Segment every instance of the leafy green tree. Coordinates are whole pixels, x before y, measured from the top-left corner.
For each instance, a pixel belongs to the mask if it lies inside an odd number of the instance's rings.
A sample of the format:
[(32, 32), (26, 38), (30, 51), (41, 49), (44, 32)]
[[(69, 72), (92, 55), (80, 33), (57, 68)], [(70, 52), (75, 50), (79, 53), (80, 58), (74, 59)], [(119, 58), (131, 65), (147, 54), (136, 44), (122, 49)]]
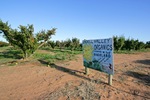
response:
[(125, 37), (124, 36), (120, 36), (118, 40), (118, 50), (121, 50), (125, 42)]
[(137, 46), (137, 50), (141, 50), (141, 49), (145, 48), (145, 43), (143, 42), (139, 42)]
[(132, 46), (131, 48), (131, 42), (129, 38), (126, 40), (125, 39), (125, 43), (123, 48), (125, 49), (123, 50), (131, 50)]
[(57, 40), (56, 42), (56, 46), (61, 50), (65, 47), (65, 45), (64, 41), (61, 41)]
[(129, 50), (135, 50), (138, 44), (138, 40), (131, 39), (130, 41), (129, 39), (129, 48), (128, 46)]
[(56, 45), (57, 44), (53, 41), (48, 41), (47, 43), (49, 47), (50, 45), (52, 49), (54, 49)]
[(61, 44), (59, 40), (56, 41), (56, 45), (59, 49), (60, 48), (60, 44)]
[(71, 42), (73, 42), (69, 39), (68, 39), (64, 42), (66, 43), (66, 47), (69, 48), (71, 47)]
[(80, 46), (80, 40), (77, 38), (72, 38), (71, 47), (71, 49), (72, 51), (76, 49)]
[(146, 44), (146, 48), (150, 48), (150, 41), (147, 41)]
[(60, 44), (60, 50), (64, 49), (66, 44), (65, 41), (61, 41)]
[(118, 44), (118, 37), (117, 36), (113, 36), (114, 45), (114, 49), (117, 50)]
[(130, 50), (134, 50), (134, 39), (131, 39), (130, 42)]
[(45, 44), (46, 42), (50, 40), (52, 35), (55, 35), (56, 31), (56, 28), (54, 28), (50, 30), (45, 31), (47, 30), (43, 30), (39, 32), (38, 33), (36, 36), (38, 42), (42, 42), (41, 43), (38, 47), (39, 48)]
[(134, 40), (134, 42), (133, 49), (136, 50), (137, 50), (137, 45), (138, 47), (139, 40), (137, 39), (138, 40)]
[(113, 37), (114, 39), (114, 44), (115, 50), (119, 51), (120, 50), (121, 50), (125, 42), (125, 37), (124, 36), (120, 36), (120, 37), (115, 36)]
[[(35, 38), (34, 33), (34, 29), (33, 25), (29, 25), (25, 26), (20, 25), (18, 28), (19, 28), (19, 30), (15, 29), (12, 29), (8, 23), (9, 22), (4, 23), (1, 19), (0, 22), (0, 27), (1, 33), (3, 33), (7, 41), (14, 46), (18, 46), (22, 51), (23, 53), (23, 57), (26, 58), (28, 57), (36, 51), (34, 50), (36, 50), (42, 46), (48, 41), (51, 36), (55, 34), (55, 30), (57, 29), (53, 28), (52, 30), (42, 31), (37, 34)], [(42, 42), (42, 43), (40, 42), (41, 40)], [(41, 45), (38, 45), (39, 44)]]
[(127, 38), (129, 39), (125, 40), (124, 49), (126, 50), (130, 50), (128, 51), (133, 50), (137, 50), (137, 47), (139, 42), (138, 38), (137, 40)]

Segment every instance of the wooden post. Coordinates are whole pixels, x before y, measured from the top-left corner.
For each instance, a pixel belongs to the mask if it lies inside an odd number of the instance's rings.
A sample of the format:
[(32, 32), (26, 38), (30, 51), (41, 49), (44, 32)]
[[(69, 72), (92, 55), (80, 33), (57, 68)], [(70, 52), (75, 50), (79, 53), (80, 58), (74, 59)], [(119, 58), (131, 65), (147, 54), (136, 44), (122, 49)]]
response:
[(89, 68), (85, 67), (85, 74), (88, 75), (89, 73)]
[(108, 79), (108, 84), (111, 85), (112, 85), (112, 75), (110, 73)]

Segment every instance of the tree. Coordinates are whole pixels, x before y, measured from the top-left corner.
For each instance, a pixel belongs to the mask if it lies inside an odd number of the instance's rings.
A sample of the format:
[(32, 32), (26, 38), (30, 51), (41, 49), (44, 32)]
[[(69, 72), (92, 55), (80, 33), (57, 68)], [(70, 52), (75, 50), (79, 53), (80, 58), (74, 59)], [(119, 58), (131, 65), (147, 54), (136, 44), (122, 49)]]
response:
[(125, 37), (124, 36), (120, 36), (118, 40), (118, 51), (119, 49), (120, 51), (123, 46), (125, 42)]
[(113, 36), (114, 45), (114, 49), (117, 50), (118, 48), (118, 37), (117, 36)]
[(71, 46), (71, 50), (75, 50), (75, 47), (77, 49), (80, 45), (80, 40), (77, 38), (72, 38)]
[(146, 48), (150, 48), (150, 41), (147, 41), (146, 44)]
[(50, 30), (45, 31), (47, 30), (43, 30), (39, 32), (38, 33), (36, 36), (38, 42), (42, 42), (41, 43), (38, 47), (39, 48), (43, 46), (48, 40), (49, 42), (49, 40), (53, 34), (54, 36), (56, 32), (56, 28), (54, 28)]
[(121, 50), (125, 42), (125, 37), (124, 36), (120, 36), (120, 37), (115, 36), (113, 37), (114, 39), (114, 44), (115, 50), (119, 51), (120, 50)]
[(133, 49), (136, 50), (137, 50), (137, 45), (138, 47), (139, 40), (137, 39), (138, 40), (134, 40), (134, 42)]
[(128, 47), (128, 50), (136, 50), (136, 48), (139, 42), (137, 41), (139, 40), (130, 39), (132, 40), (128, 40), (129, 42), (127, 49)]
[(59, 49), (60, 47), (60, 41), (58, 39), (56, 42), (56, 45)]
[(127, 50), (131, 50), (132, 46), (131, 48), (131, 42), (129, 38), (126, 40), (125, 39), (124, 49)]
[(64, 42), (66, 43), (66, 47), (69, 48), (71, 47), (71, 42), (73, 42), (69, 39), (68, 39)]
[(54, 49), (56, 45), (54, 41), (48, 41), (47, 43), (49, 47), (50, 45), (52, 49)]
[[(43, 31), (39, 32), (35, 37), (34, 34), (34, 29), (33, 25), (29, 25), (25, 26), (20, 25), (18, 28), (19, 28), (19, 30), (15, 29), (12, 29), (8, 23), (9, 22), (4, 23), (1, 19), (0, 22), (0, 27), (1, 33), (3, 33), (7, 41), (14, 46), (18, 46), (21, 50), (23, 53), (23, 57), (26, 58), (30, 56), (32, 54), (39, 48), (45, 44), (49, 39), (50, 37), (52, 37), (50, 36), (55, 34), (55, 30), (57, 29), (53, 28), (52, 30)], [(42, 40), (42, 44), (41, 42)], [(38, 45), (39, 44), (41, 45)]]
[(66, 42), (62, 40), (60, 43), (60, 48), (61, 52), (63, 48), (64, 49), (66, 45)]
[(145, 43), (143, 42), (139, 42), (137, 46), (137, 50), (141, 50), (141, 49), (145, 48)]

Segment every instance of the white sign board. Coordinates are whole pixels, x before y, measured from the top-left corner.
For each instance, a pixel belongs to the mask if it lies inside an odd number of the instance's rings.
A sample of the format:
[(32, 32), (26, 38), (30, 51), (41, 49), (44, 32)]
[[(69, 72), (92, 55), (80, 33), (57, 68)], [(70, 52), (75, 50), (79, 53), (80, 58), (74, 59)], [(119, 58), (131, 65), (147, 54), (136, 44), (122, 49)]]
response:
[(103, 39), (87, 40), (83, 40), (82, 44), (83, 48), (83, 60), (84, 66), (90, 68), (104, 72), (112, 75), (113, 73), (114, 75), (114, 71), (113, 56), (113, 38), (109, 38), (107, 39)]

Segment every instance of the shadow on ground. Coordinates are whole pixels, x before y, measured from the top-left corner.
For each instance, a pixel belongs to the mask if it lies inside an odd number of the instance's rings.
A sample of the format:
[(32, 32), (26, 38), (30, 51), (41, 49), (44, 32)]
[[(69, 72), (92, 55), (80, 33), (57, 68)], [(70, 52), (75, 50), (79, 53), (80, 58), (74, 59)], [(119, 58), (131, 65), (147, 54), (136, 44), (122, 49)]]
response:
[[(57, 65), (53, 63), (49, 65), (52, 67), (50, 68), (54, 68), (60, 71), (67, 73), (71, 75), (73, 75), (79, 78), (87, 80), (91, 82), (94, 82), (98, 84), (101, 83), (106, 84), (108, 84), (102, 81), (99, 81), (91, 79), (85, 76), (85, 73), (80, 71), (67, 68), (60, 66)], [(37, 60), (42, 64), (46, 64), (46, 65), (49, 63), (43, 60)]]
[(145, 64), (146, 65), (150, 65), (150, 60), (148, 59), (144, 59), (146, 60), (136, 60), (135, 63)]
[(127, 71), (125, 74), (129, 76), (133, 77), (140, 80), (138, 81), (141, 82), (145, 84), (145, 85), (149, 85), (150, 87), (150, 75), (148, 75), (141, 73), (131, 71)]

